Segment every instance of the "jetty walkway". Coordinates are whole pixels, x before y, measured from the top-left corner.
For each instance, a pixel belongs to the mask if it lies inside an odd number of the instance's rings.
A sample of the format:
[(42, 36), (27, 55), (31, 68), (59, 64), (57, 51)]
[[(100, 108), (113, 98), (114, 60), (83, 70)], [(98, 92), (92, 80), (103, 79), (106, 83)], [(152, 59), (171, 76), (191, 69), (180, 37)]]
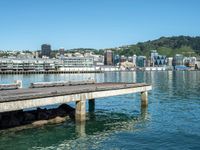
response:
[(14, 84), (10, 85), (0, 85), (0, 113), (5, 112), (20, 110), (34, 108), (51, 105), (68, 103), (69, 102), (76, 102), (75, 115), (76, 121), (84, 121), (86, 118), (86, 99), (89, 103), (89, 111), (94, 111), (95, 107), (95, 99), (106, 97), (121, 95), (135, 93), (141, 93), (141, 106), (147, 106), (148, 102), (148, 91), (152, 89), (151, 85), (143, 83), (96, 83), (92, 81), (72, 82), (60, 82), (32, 83), (30, 88), (22, 88), (20, 83), (22, 82), (18, 81)]

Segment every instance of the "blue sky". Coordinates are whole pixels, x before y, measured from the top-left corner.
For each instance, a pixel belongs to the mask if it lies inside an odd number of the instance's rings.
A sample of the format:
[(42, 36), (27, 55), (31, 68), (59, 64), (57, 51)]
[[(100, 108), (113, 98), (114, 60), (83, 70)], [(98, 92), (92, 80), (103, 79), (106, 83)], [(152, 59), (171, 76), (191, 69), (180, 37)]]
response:
[(47, 43), (51, 44), (53, 49), (57, 49), (63, 47), (67, 49), (83, 47), (86, 48), (104, 48), (115, 47), (123, 45), (132, 44), (142, 41), (150, 40), (158, 38), (162, 36), (188, 35), (192, 36), (196, 36), (200, 35), (200, 0), (0, 0), (0, 49), (19, 49), (17, 50), (26, 49), (35, 50), (40, 48), (40, 44)]

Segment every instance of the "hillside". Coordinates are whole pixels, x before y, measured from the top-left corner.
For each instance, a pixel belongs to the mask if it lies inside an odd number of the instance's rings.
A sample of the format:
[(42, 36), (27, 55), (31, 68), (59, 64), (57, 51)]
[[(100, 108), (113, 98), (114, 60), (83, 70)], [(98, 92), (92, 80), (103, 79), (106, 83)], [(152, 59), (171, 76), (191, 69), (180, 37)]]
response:
[(169, 57), (169, 56), (173, 56), (176, 54), (182, 54), (186, 56), (199, 56), (200, 54), (200, 37), (181, 36), (178, 36), (174, 37), (162, 37), (156, 40), (149, 41), (145, 42), (141, 42), (134, 45), (130, 45), (112, 49), (115, 53), (116, 54), (128, 56), (132, 56), (133, 54), (140, 55), (150, 56), (150, 51), (155, 49), (156, 50), (160, 53), (159, 54), (165, 55)]

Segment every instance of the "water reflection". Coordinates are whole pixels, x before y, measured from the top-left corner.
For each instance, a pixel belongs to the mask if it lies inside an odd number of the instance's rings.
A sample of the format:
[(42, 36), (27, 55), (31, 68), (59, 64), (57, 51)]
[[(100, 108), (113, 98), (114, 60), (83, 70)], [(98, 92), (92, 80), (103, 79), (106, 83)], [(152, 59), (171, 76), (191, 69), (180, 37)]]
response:
[(86, 135), (86, 131), (85, 130), (86, 126), (86, 122), (84, 121), (80, 122), (77, 122), (75, 126), (76, 126), (76, 132), (79, 138), (80, 137), (85, 137)]
[[(87, 134), (95, 134), (95, 132), (99, 132), (99, 131), (102, 127), (102, 130), (108, 130), (105, 132), (110, 132), (110, 133), (114, 132), (118, 132), (127, 130), (134, 130), (134, 124), (137, 124), (138, 120), (141, 124), (141, 122), (145, 123), (150, 117), (150, 116), (148, 113), (148, 108), (146, 107), (141, 107), (141, 110), (139, 114), (132, 116), (127, 115), (122, 113), (115, 113), (107, 114), (103, 112), (99, 111), (95, 112), (88, 112), (88, 116), (87, 125), (85, 121), (77, 123), (76, 124), (76, 131), (79, 137), (85, 136)], [(94, 127), (98, 127), (97, 130), (94, 130)]]
[[(53, 147), (55, 148), (68, 149), (73, 149), (75, 145), (81, 149), (101, 149), (101, 143), (107, 141), (105, 140), (109, 140), (112, 135), (112, 134), (116, 134), (123, 131), (124, 132), (138, 130), (138, 128), (139, 127), (133, 127), (138, 125), (137, 124), (137, 123), (144, 124), (149, 121), (148, 120), (149, 118), (148, 114), (147, 109), (148, 108), (144, 107), (141, 109), (141, 113), (136, 116), (128, 116), (124, 114), (119, 113), (115, 114), (106, 114), (102, 112), (97, 112), (96, 115), (96, 120), (88, 120), (86, 124), (86, 122), (79, 123), (81, 124), (76, 124), (76, 128), (77, 138), (72, 141), (68, 141), (66, 140), (57, 146)], [(142, 128), (139, 129), (140, 131)]]

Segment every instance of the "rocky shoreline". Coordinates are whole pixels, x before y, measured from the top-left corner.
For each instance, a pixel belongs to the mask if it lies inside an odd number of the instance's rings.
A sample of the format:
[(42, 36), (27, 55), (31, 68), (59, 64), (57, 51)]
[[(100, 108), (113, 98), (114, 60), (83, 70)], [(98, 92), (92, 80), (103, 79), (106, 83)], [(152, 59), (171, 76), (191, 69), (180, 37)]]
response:
[(20, 110), (18, 111), (14, 111), (10, 112), (0, 113), (0, 130), (17, 127), (28, 125), (35, 126), (40, 126), (46, 124), (51, 124), (60, 123), (66, 121), (66, 119), (73, 119), (74, 121), (75, 115), (75, 109), (66, 104), (63, 104), (58, 107), (58, 108), (53, 109), (49, 109), (43, 108), (45, 109), (37, 108), (37, 110), (27, 111)]

